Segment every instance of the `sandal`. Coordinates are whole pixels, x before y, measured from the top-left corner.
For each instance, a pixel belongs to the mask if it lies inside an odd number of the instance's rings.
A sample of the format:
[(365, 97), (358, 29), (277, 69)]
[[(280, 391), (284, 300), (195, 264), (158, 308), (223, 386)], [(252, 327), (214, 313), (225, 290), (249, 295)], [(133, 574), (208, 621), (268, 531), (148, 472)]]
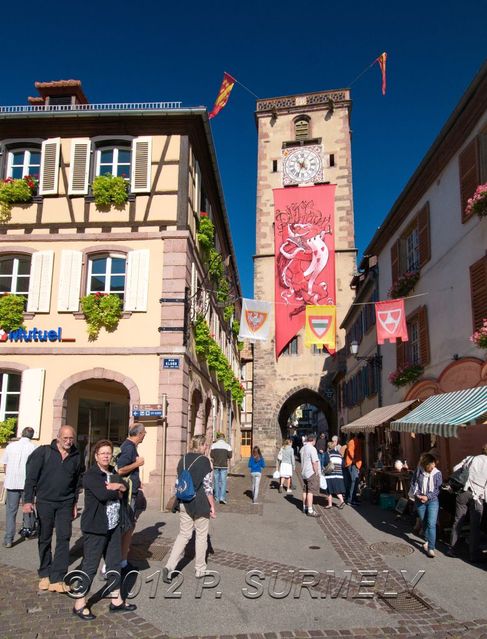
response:
[(331, 509), (332, 507), (332, 505), (328, 505), (323, 508), (325, 509)]
[(118, 606), (117, 606), (112, 603), (110, 603), (109, 607), (109, 611), (112, 612), (131, 612), (137, 609), (137, 605), (128, 603), (124, 601)]
[[(78, 617), (83, 620), (92, 620), (96, 619), (96, 617), (86, 605), (82, 607), (84, 608), (77, 609), (73, 606), (72, 613)], [(88, 612), (88, 614), (83, 614), (86, 609)]]
[(345, 506), (345, 502), (341, 502), (337, 507), (339, 509), (343, 509)]

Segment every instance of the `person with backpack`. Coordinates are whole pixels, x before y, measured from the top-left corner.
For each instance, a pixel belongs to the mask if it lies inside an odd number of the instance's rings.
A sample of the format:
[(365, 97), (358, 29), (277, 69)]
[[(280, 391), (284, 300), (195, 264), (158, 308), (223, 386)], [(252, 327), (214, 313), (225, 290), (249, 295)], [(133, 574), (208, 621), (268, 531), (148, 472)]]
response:
[(450, 557), (456, 557), (456, 547), (459, 540), (461, 531), (467, 516), (469, 508), (469, 504), (472, 498), (472, 492), (467, 489), (468, 471), (474, 456), (467, 456), (458, 464), (453, 467), (453, 472), (447, 482), (447, 489), (456, 494), (455, 505), (455, 515), (451, 534), (450, 547), (445, 554)]
[[(30, 513), (34, 511), (34, 500), (39, 520), (38, 546), (40, 562), (38, 573), (40, 578), (39, 589), (63, 594), (66, 590), (63, 581), (69, 567), (69, 545), (72, 532), (72, 521), (77, 515), (77, 501), (84, 469), (80, 453), (75, 445), (75, 430), (70, 426), (65, 426), (60, 429), (56, 438), (48, 445), (39, 446), (32, 452), (27, 461), (23, 513)], [(51, 548), (54, 528), (56, 532), (56, 545), (53, 559)]]
[(177, 507), (179, 511), (179, 531), (163, 571), (162, 580), (166, 583), (171, 583), (173, 574), (184, 553), (187, 544), (195, 531), (195, 573), (197, 578), (205, 577), (206, 571), (206, 555), (208, 540), (209, 520), (216, 518), (215, 505), (213, 494), (213, 475), (211, 465), (207, 456), (208, 446), (205, 436), (200, 435), (192, 438), (190, 451), (180, 459), (177, 469), (176, 491)]

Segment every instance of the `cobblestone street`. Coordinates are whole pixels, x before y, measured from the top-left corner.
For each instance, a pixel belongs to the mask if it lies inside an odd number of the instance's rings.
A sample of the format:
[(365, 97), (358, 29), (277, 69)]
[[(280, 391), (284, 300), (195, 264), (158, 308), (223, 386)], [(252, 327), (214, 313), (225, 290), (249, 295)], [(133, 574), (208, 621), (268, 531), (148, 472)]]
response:
[[(208, 568), (217, 571), (220, 577), (218, 588), (201, 589), (201, 580), (194, 580), (190, 551), (183, 561), (183, 580), (178, 589), (161, 584), (160, 570), (177, 531), (177, 517), (170, 513), (146, 512), (140, 519), (130, 561), (142, 571), (132, 591), (140, 590), (133, 600), (139, 607), (135, 613), (109, 614), (106, 601), (94, 604), (95, 621), (83, 623), (71, 614), (73, 602), (68, 596), (37, 591), (36, 543), (32, 541), (17, 543), (11, 550), (1, 550), (1, 589), (0, 636), (6, 639), (99, 637), (114, 638), (210, 637), (249, 639), (301, 639), (317, 637), (464, 637), (468, 639), (487, 637), (487, 616), (485, 612), (485, 570), (444, 556), (440, 549), (435, 560), (427, 560), (420, 549), (419, 540), (408, 533), (409, 522), (396, 519), (395, 514), (367, 504), (358, 509), (328, 510), (318, 505), (320, 517), (313, 521), (301, 513), (300, 489), (296, 488), (292, 497), (281, 496), (266, 476), (262, 483), (261, 506), (251, 506), (248, 495), (249, 479), (246, 472), (237, 469), (229, 479), (228, 506), (219, 506), (217, 519), (212, 525)], [(260, 570), (264, 576), (262, 597), (251, 599), (243, 595), (243, 587), (256, 592), (256, 585), (244, 581), (248, 570)], [(352, 570), (348, 592), (333, 593), (329, 571), (335, 571), (338, 584), (345, 570)], [(78, 518), (72, 542), (72, 570), (78, 566), (81, 554)], [(361, 585), (358, 570), (378, 570), (375, 590)], [(296, 586), (303, 577), (298, 570), (316, 571), (311, 591)], [(409, 597), (406, 591), (419, 569), (427, 571)], [(385, 590), (399, 593), (397, 597), (381, 597)], [(370, 591), (370, 599), (359, 595)], [(408, 570), (405, 578), (399, 570)]]

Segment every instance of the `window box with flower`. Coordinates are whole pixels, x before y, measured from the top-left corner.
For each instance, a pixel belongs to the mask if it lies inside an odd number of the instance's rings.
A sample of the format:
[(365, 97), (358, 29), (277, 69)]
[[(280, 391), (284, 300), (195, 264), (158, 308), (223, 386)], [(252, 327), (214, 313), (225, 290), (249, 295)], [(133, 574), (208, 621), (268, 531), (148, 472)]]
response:
[(389, 382), (398, 388), (415, 382), (423, 374), (424, 370), (422, 366), (418, 364), (407, 364), (394, 371), (389, 374)]
[(27, 204), (31, 202), (38, 189), (38, 180), (30, 174), (20, 179), (7, 178), (0, 181), (0, 222), (4, 223), (9, 221), (11, 217), (11, 211), (13, 205), (20, 204)]
[(465, 211), (465, 215), (468, 217), (474, 213), (481, 217), (487, 217), (487, 182), (478, 186), (473, 196), (467, 201), (467, 205)]
[(129, 198), (129, 184), (125, 176), (116, 176), (108, 173), (94, 178), (92, 186), (93, 198), (98, 209), (106, 211), (113, 206), (116, 208), (123, 208)]
[(102, 327), (108, 332), (113, 332), (117, 328), (119, 321), (122, 316), (122, 301), (118, 295), (96, 292), (81, 298), (80, 302), (88, 327), (87, 326), (88, 337), (90, 341), (96, 340)]
[(477, 347), (483, 349), (487, 349), (487, 318), (482, 319), (482, 326), (478, 330), (474, 332), (470, 339)]
[(419, 269), (414, 271), (408, 271), (403, 274), (397, 278), (394, 282), (388, 293), (389, 297), (394, 299), (399, 298), (406, 297), (414, 288), (418, 281), (420, 277), (420, 273)]

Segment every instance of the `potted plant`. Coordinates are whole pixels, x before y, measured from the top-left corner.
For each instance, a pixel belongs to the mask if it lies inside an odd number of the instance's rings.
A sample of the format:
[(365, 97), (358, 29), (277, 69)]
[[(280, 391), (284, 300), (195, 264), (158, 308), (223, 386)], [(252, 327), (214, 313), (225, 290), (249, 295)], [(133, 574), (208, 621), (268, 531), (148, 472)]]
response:
[(121, 209), (128, 200), (128, 190), (129, 186), (125, 176), (114, 176), (108, 173), (94, 178), (92, 186), (92, 191), (96, 206), (101, 210), (109, 210), (112, 205)]
[(26, 298), (23, 296), (9, 294), (5, 294), (0, 297), (0, 327), (6, 333), (23, 327), (23, 315), (25, 306)]
[(482, 325), (478, 330), (474, 332), (470, 339), (476, 346), (483, 349), (487, 349), (487, 318), (483, 318)]
[(475, 212), (479, 217), (483, 217), (487, 216), (487, 183), (478, 186), (472, 198), (468, 199), (467, 204), (465, 211), (465, 215), (469, 216)]
[(404, 297), (408, 295), (414, 288), (419, 279), (420, 275), (419, 269), (414, 271), (408, 271), (401, 275), (397, 279), (389, 290), (389, 297), (394, 299)]
[(401, 367), (400, 367), (389, 375), (389, 380), (392, 384), (398, 388), (415, 382), (419, 377), (423, 374), (424, 370), (422, 366), (418, 364), (407, 364)]
[(80, 300), (81, 307), (88, 325), (88, 336), (90, 341), (96, 340), (102, 327), (108, 332), (113, 332), (117, 327), (122, 314), (122, 301), (117, 295), (98, 292), (96, 293), (87, 295)]
[(33, 176), (28, 175), (21, 179), (6, 178), (0, 181), (0, 222), (3, 223), (10, 221), (11, 216), (12, 205), (31, 202), (33, 197), (37, 192), (38, 184), (38, 180)]

